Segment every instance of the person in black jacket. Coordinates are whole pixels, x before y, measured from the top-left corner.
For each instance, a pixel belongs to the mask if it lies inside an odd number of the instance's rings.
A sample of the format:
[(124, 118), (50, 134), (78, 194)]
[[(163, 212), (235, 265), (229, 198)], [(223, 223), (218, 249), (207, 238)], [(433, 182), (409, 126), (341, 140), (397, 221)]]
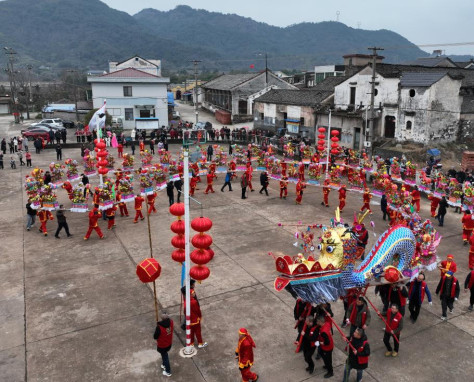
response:
[(174, 185), (177, 191), (177, 202), (180, 203), (180, 200), (182, 188), (183, 183), (181, 178), (180, 178), (175, 181), (174, 180)]
[(383, 194), (381, 200), (381, 210), (383, 214), (383, 220), (385, 221), (388, 214), (387, 209), (387, 203), (388, 205), (387, 199), (385, 194)]
[(27, 223), (26, 228), (28, 232), (33, 225), (34, 225), (36, 218), (37, 213), (36, 210), (31, 207), (31, 199), (28, 199), (28, 201), (26, 205), (27, 215)]
[(60, 239), (59, 234), (63, 227), (64, 228), (68, 237), (72, 237), (72, 234), (70, 234), (69, 229), (64, 212), (64, 207), (61, 203), (59, 211), (58, 209), (56, 213), (56, 214), (58, 225), (58, 227), (55, 234), (55, 238)]
[(171, 371), (168, 353), (172, 346), (174, 324), (165, 311), (162, 315), (162, 320), (158, 322), (153, 336), (156, 341), (157, 339), (157, 350), (160, 354), (162, 358), (162, 363), (161, 367), (163, 370), (163, 375), (171, 378)]
[(302, 346), (305, 362), (309, 365), (306, 369), (311, 375), (314, 370), (314, 362), (312, 357), (316, 349), (316, 342), (319, 335), (319, 328), (314, 321), (314, 317), (311, 315), (306, 317), (306, 330), (301, 332), (302, 338)]
[(454, 306), (453, 308), (454, 301), (458, 301), (460, 290), (459, 281), (454, 277), (452, 272), (448, 270), (441, 278), (437, 287), (436, 291), (436, 295), (439, 295), (441, 301), (442, 313), (441, 320), (447, 320), (447, 308), (449, 308), (450, 313), (453, 313)]
[(207, 149), (207, 161), (212, 161), (213, 152), (213, 148), (212, 145), (209, 145)]
[(442, 196), (442, 200), (439, 202), (438, 209), (438, 213), (436, 217), (437, 218), (439, 222), (439, 226), (443, 226), (444, 224), (444, 218), (447, 212), (447, 208), (449, 208), (449, 205), (447, 201), (445, 196)]
[(357, 328), (350, 339), (350, 343), (355, 350), (348, 346), (348, 359), (347, 359), (343, 377), (343, 382), (348, 382), (349, 380), (351, 370), (353, 369), (357, 370), (357, 382), (361, 382), (363, 375), (363, 370), (368, 367), (368, 362), (370, 354), (370, 348), (365, 331), (361, 328)]
[(62, 148), (60, 144), (59, 143), (56, 147), (57, 160), (62, 160)]
[(268, 179), (268, 175), (266, 171), (263, 171), (260, 176), (260, 183), (262, 187), (259, 193), (262, 194), (264, 190), (265, 191), (267, 197), (269, 195), (268, 192), (267, 188), (269, 183)]
[(474, 299), (474, 270), (471, 270), (468, 274), (465, 280), (464, 287), (466, 293), (469, 289), (470, 291), (470, 301), (468, 309), (469, 311), (473, 311)]
[[(168, 199), (169, 197), (169, 203), (170, 207), (173, 203), (174, 205), (174, 184), (172, 180), (170, 180), (167, 184), (166, 188)], [(178, 195), (179, 197), (179, 194)]]

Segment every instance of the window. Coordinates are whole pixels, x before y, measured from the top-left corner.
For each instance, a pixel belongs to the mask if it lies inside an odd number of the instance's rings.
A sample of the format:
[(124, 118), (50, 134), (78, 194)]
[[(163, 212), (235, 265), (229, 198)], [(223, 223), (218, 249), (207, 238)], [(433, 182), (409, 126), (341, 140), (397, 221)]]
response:
[(300, 120), (300, 126), (305, 126), (305, 121), (304, 117), (301, 117)]
[(414, 97), (416, 93), (414, 89), (410, 89), (409, 92), (409, 96), (413, 98)]
[(350, 100), (349, 104), (351, 105), (355, 105), (356, 95), (356, 87), (350, 87)]
[(107, 108), (107, 113), (111, 115), (112, 116), (121, 116), (121, 109), (119, 108)]
[(407, 130), (411, 130), (412, 128), (412, 121), (407, 121), (406, 124), (406, 128)]
[(133, 121), (134, 119), (134, 117), (133, 108), (125, 108), (125, 120), (128, 121)]
[(123, 86), (123, 93), (124, 97), (132, 97), (132, 86)]
[(260, 113), (260, 120), (263, 121), (264, 119), (264, 113)]
[(377, 96), (378, 94), (378, 89), (374, 89), (374, 96)]

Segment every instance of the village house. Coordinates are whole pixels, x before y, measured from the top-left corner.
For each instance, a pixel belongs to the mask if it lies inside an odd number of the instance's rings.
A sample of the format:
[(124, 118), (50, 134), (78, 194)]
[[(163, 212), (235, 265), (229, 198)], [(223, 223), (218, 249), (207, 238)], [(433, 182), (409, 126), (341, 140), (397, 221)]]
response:
[(296, 89), (293, 85), (289, 84), (269, 71), (259, 73), (245, 74), (224, 74), (202, 85), (202, 100), (201, 107), (208, 110), (213, 113), (224, 114), (228, 114), (227, 120), (234, 122), (253, 121), (253, 95), (263, 91), (272, 89), (274, 87), (285, 89)]
[(139, 121), (142, 128), (154, 128), (168, 125), (168, 103), (167, 86), (170, 82), (168, 77), (161, 77), (161, 60), (146, 60), (138, 56), (135, 56), (122, 62), (109, 62), (109, 73), (98, 76), (89, 76), (88, 80), (92, 87), (93, 108), (100, 108), (106, 99), (107, 111), (112, 117), (122, 118), (124, 129), (134, 129)]

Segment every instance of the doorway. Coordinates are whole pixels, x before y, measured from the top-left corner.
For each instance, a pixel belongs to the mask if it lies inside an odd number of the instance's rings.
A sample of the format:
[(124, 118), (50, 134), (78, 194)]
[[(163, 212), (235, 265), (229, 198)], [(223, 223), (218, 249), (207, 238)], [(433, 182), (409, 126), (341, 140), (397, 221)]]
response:
[(355, 127), (354, 130), (354, 134), (353, 149), (358, 150), (359, 150), (361, 141), (361, 128), (357, 127)]
[(386, 116), (385, 119), (385, 138), (394, 138), (395, 136), (396, 120), (394, 116)]

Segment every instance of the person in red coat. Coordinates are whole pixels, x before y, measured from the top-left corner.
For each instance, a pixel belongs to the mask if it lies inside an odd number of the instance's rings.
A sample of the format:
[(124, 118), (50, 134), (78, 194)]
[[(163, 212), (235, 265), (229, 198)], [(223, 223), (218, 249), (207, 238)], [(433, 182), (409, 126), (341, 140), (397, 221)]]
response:
[(212, 193), (216, 192), (213, 189), (213, 182), (214, 178), (218, 178), (217, 177), (214, 172), (211, 172), (207, 174), (207, 187), (204, 193), (208, 195), (209, 191)]
[(454, 258), (452, 254), (447, 254), (447, 259), (442, 261), (438, 263), (438, 268), (439, 268), (441, 272), (441, 276), (442, 276), (448, 272), (455, 273), (456, 273), (457, 269), (457, 265), (454, 261)]
[(92, 232), (92, 229), (96, 231), (100, 239), (102, 239), (105, 237), (100, 228), (98, 224), (98, 220), (102, 217), (102, 214), (99, 208), (98, 204), (95, 204), (93, 209), (89, 212), (89, 227), (87, 232), (84, 238), (84, 240), (88, 240)]
[[(194, 341), (196, 337), (198, 344), (198, 348), (203, 348), (209, 345), (202, 340), (201, 329), (202, 315), (199, 303), (196, 297), (194, 289), (191, 289), (190, 292), (191, 293), (190, 300), (190, 320), (191, 334), (190, 332), (191, 340), (191, 346), (194, 346)], [(186, 301), (184, 300), (183, 308), (184, 306), (184, 312), (186, 312)], [(185, 290), (182, 289), (182, 293), (185, 294)]]
[(288, 187), (288, 179), (286, 176), (282, 176), (281, 180), (280, 181), (280, 199), (283, 197), (285, 200), (288, 194), (287, 185)]
[(281, 162), (281, 173), (282, 177), (287, 176), (287, 163), (285, 162)]
[(331, 322), (326, 321), (325, 316), (318, 316), (317, 321), (319, 328), (319, 335), (317, 340), (316, 345), (319, 345), (320, 350), (319, 351), (322, 358), (324, 362), (324, 366), (327, 372), (324, 376), (324, 378), (329, 378), (333, 376), (332, 355), (334, 344), (331, 332)]
[(134, 203), (134, 208), (136, 212), (136, 214), (134, 219), (134, 223), (137, 223), (139, 218), (144, 221), (144, 217), (142, 213), (142, 205), (144, 201), (144, 198), (138, 193), (135, 198)]
[(474, 270), (474, 233), (469, 239), (470, 248), (469, 251), (469, 255), (468, 266), (470, 270)]
[(339, 195), (339, 209), (342, 213), (346, 203), (346, 186), (344, 183), (339, 189), (338, 191)]
[(474, 221), (473, 216), (470, 211), (471, 210), (466, 210), (461, 220), (463, 225), (462, 238), (465, 246), (466, 245), (467, 245), (470, 238), (473, 232), (474, 228)]
[(299, 180), (303, 182), (305, 181), (305, 166), (301, 161), (299, 164)]
[(428, 198), (431, 202), (430, 206), (431, 214), (432, 217), (436, 217), (436, 211), (441, 200), (441, 199), (433, 195), (429, 195)]
[(112, 207), (112, 208), (107, 209), (105, 212), (108, 222), (108, 230), (110, 230), (114, 227), (116, 226), (115, 221), (115, 216), (117, 208), (114, 204)]
[(158, 193), (154, 192), (151, 194), (147, 195), (148, 213), (149, 214), (153, 213), (152, 212), (156, 213), (157, 211), (155, 207), (155, 200), (157, 196), (157, 194)]
[(164, 369), (162, 374), (167, 377), (171, 377), (171, 371), (168, 353), (172, 346), (174, 323), (164, 311), (161, 316), (162, 320), (158, 322), (154, 334), (154, 338), (157, 342), (157, 350), (160, 354), (162, 358), (162, 363), (161, 368)]
[(47, 236), (47, 221), (50, 220), (54, 220), (54, 218), (51, 212), (47, 210), (40, 209), (37, 213), (39, 219), (41, 224), (41, 226), (38, 230), (44, 234), (44, 236)]
[(363, 196), (363, 203), (364, 203), (360, 210), (361, 212), (365, 210), (371, 211), (369, 212), (372, 213), (372, 211), (370, 207), (370, 201), (372, 197), (371, 193), (369, 188), (365, 188), (365, 190)]
[[(398, 356), (400, 335), (403, 328), (403, 317), (399, 311), (397, 304), (392, 304), (390, 310), (388, 310), (387, 314), (385, 331), (383, 341), (387, 349), (385, 356), (387, 357), (391, 356), (394, 357)], [(394, 345), (393, 352), (390, 342), (390, 337), (394, 337)]]
[(245, 382), (254, 382), (258, 380), (258, 375), (250, 370), (253, 365), (254, 359), (253, 348), (257, 348), (254, 341), (246, 328), (239, 328), (239, 339), (237, 347), (235, 351), (236, 357), (238, 360), (239, 369), (241, 373), (242, 381)]
[(122, 143), (119, 143), (117, 147), (118, 154), (118, 158), (122, 158), (123, 156), (123, 147)]
[(121, 217), (126, 216), (128, 217), (129, 215), (127, 207), (125, 202), (122, 201), (122, 194), (119, 190), (116, 195), (116, 200), (118, 203)]
[(411, 204), (416, 206), (416, 212), (419, 212), (420, 210), (420, 204), (421, 196), (417, 186), (414, 186), (414, 188), (411, 192), (412, 202)]
[(198, 177), (194, 175), (194, 176), (191, 177), (190, 182), (190, 196), (194, 196), (194, 194), (198, 181)]
[(326, 205), (324, 206), (329, 207), (329, 202), (328, 197), (329, 199), (329, 194), (331, 190), (329, 186), (329, 179), (327, 179), (324, 181), (323, 190), (323, 202), (321, 202), (321, 205)]
[(255, 191), (254, 190), (251, 182), (252, 180), (253, 173), (253, 169), (250, 162), (247, 162), (247, 168), (245, 172), (245, 173), (247, 176), (248, 186), (251, 192)]
[(306, 186), (305, 186), (304, 182), (300, 179), (296, 185), (296, 204), (301, 204), (303, 195), (303, 191)]

